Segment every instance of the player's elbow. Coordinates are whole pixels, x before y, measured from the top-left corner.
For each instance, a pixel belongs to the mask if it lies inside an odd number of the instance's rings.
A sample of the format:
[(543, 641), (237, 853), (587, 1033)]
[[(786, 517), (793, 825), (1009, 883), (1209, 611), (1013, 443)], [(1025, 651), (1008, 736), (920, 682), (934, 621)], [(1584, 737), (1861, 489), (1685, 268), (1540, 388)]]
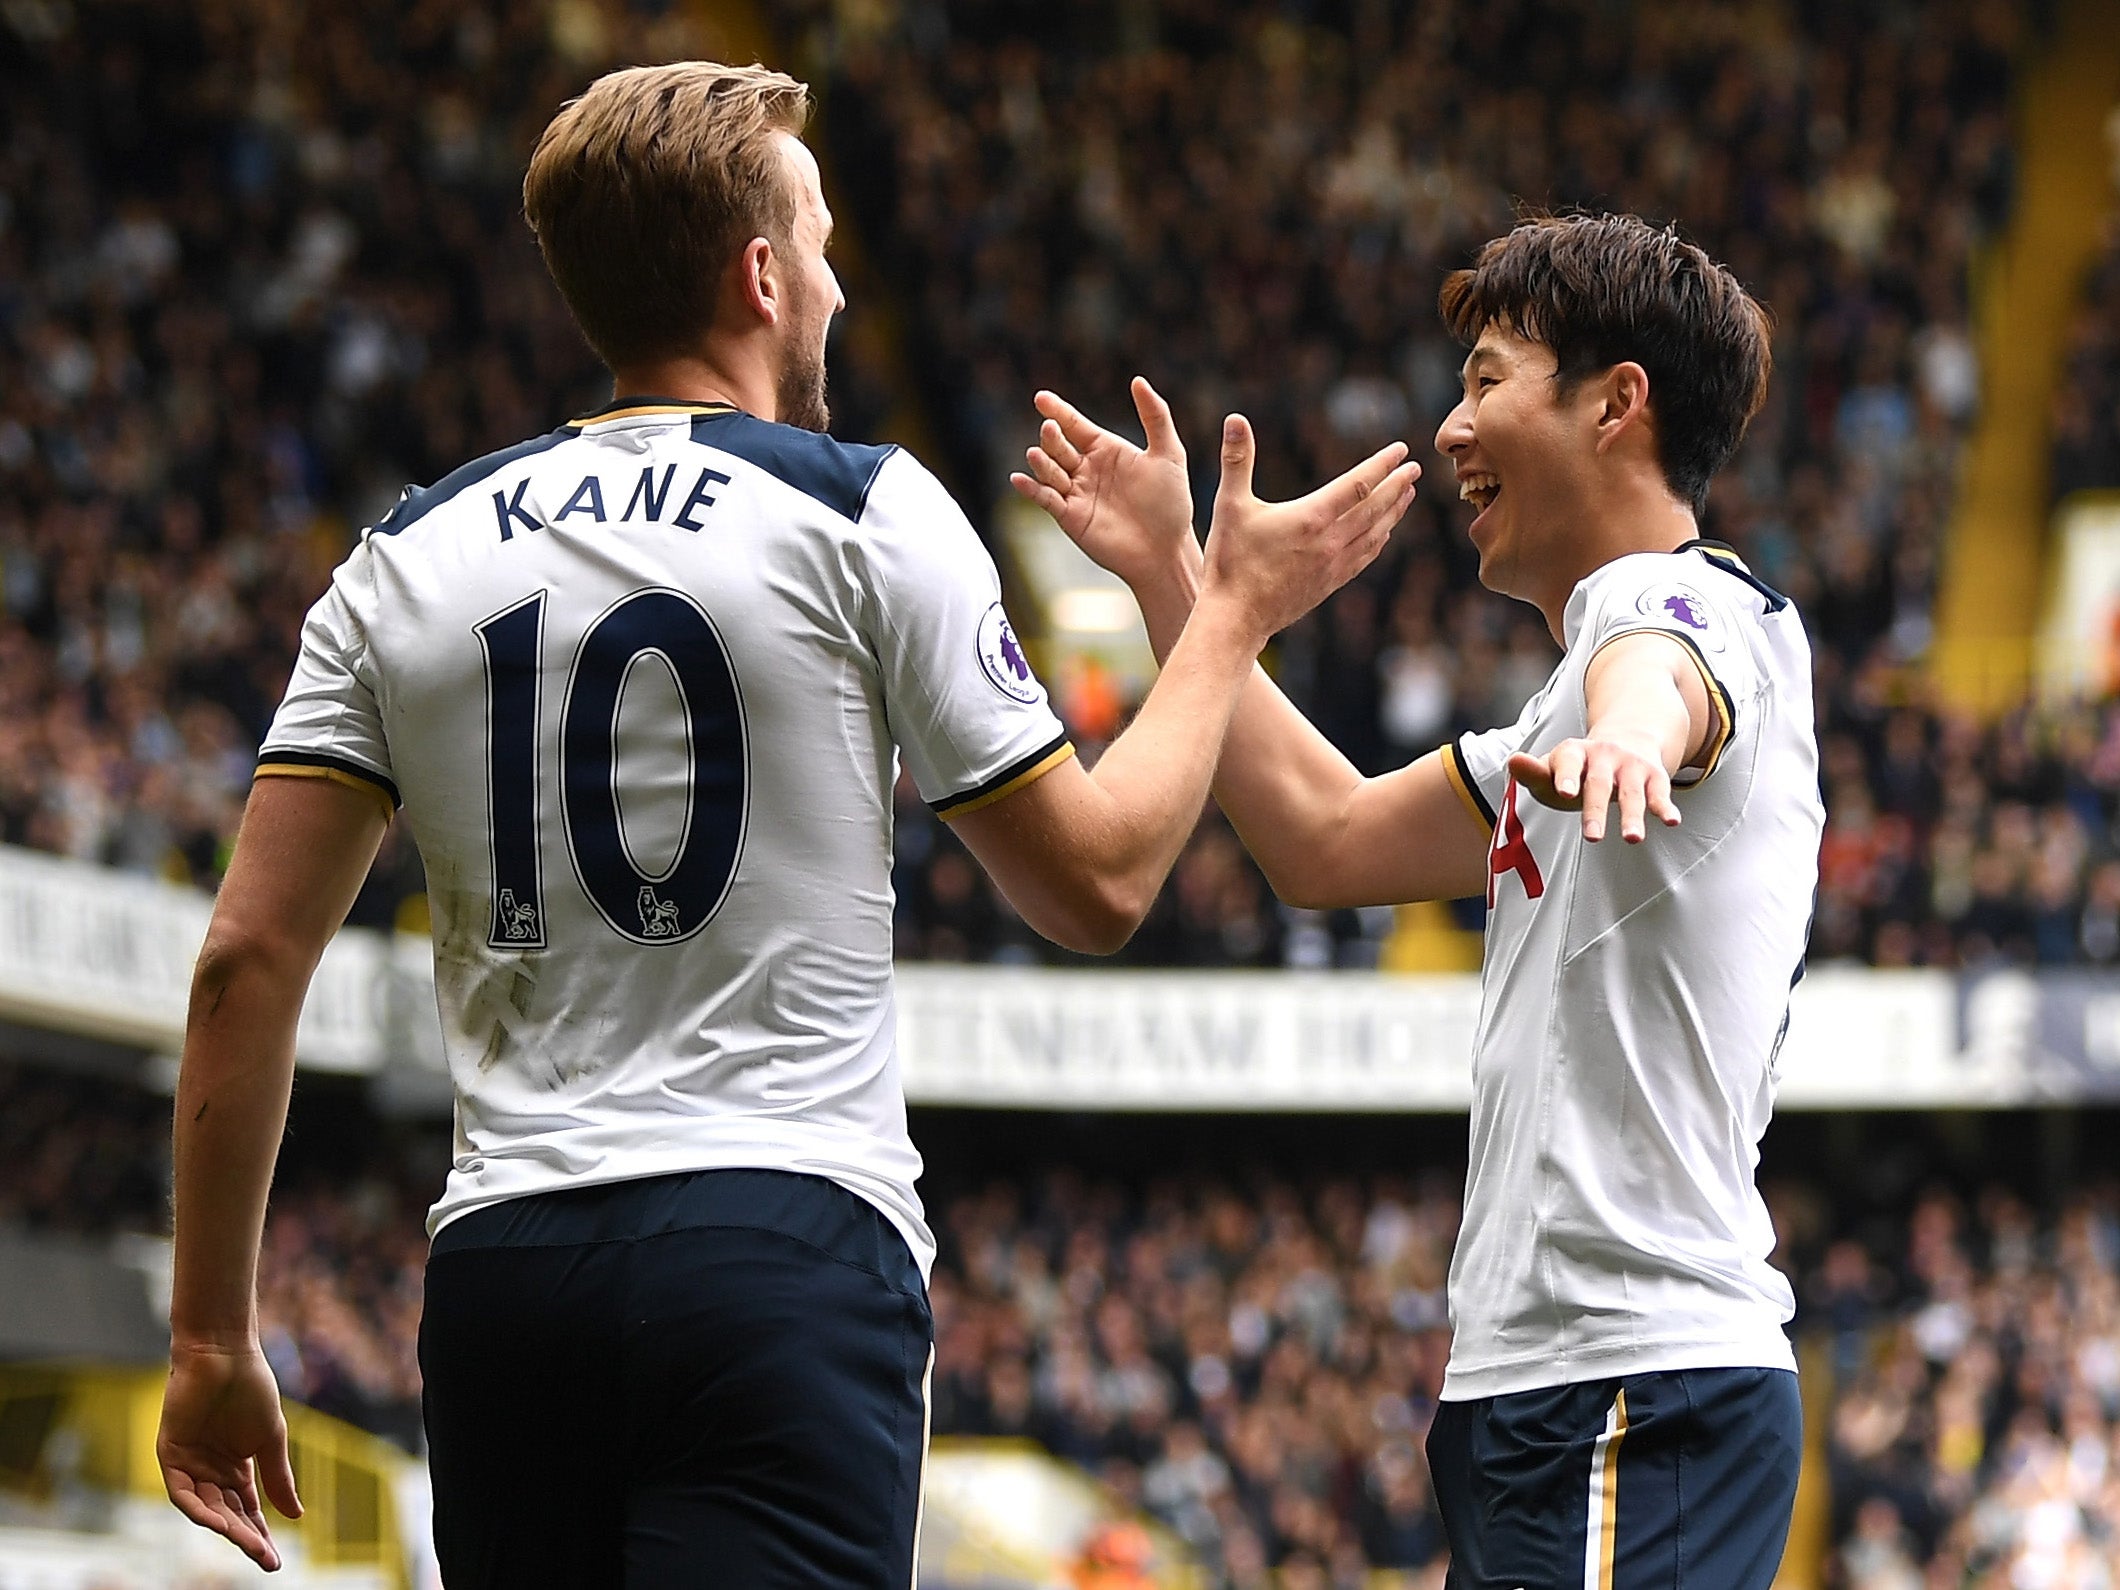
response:
[(287, 936), (238, 925), (214, 924), (195, 962), (192, 984), (191, 1018), (195, 1022), (209, 1018), (219, 1009), (231, 991), (245, 985), (264, 986), (299, 982), (306, 974)]
[(1099, 956), (1115, 954), (1128, 943), (1154, 903), (1155, 890), (1126, 879), (1090, 879), (1069, 893), (1065, 901), (1055, 903), (1034, 926), (1053, 943), (1077, 953)]
[(1260, 864), (1268, 885), (1279, 900), (1292, 908), (1310, 911), (1329, 911), (1360, 902), (1352, 898), (1353, 891), (1315, 856), (1299, 861), (1276, 860)]

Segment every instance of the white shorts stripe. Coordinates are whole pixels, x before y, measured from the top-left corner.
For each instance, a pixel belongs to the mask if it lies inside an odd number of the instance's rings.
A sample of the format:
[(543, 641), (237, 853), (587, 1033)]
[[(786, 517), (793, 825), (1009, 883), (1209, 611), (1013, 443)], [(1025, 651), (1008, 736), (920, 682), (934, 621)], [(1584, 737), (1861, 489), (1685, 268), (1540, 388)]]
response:
[(931, 1442), (932, 1420), (932, 1383), (936, 1353), (932, 1344), (922, 1384), (923, 1419), (921, 1462), (911, 1564), (908, 1573), (908, 1587), (917, 1584), (920, 1541), (924, 1522), (925, 1474)]

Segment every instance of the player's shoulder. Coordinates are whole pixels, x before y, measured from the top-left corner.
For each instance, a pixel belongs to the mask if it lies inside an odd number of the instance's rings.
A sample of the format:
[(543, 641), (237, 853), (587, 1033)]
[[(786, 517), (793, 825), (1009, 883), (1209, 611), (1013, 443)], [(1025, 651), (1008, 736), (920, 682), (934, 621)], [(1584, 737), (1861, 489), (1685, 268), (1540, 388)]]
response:
[(553, 431), (517, 443), (465, 463), (427, 487), (405, 486), (393, 508), (365, 533), (369, 537), (395, 537), (466, 494), (472, 488), (510, 466), (557, 447), (581, 435), (579, 424), (570, 423)]
[(1791, 599), (1752, 572), (1735, 548), (1726, 543), (1705, 538), (1697, 538), (1666, 556), (1679, 559), (1695, 559), (1721, 578), (1710, 582), (1711, 587), (1727, 592), (1739, 587), (1747, 594), (1738, 600), (1755, 604), (1761, 616), (1775, 616), (1791, 608)]
[(1725, 626), (1757, 624), (1791, 609), (1789, 599), (1752, 573), (1735, 551), (1724, 544), (1697, 540), (1669, 552), (1633, 552), (1603, 565), (1583, 581), (1578, 593), (1583, 605), (1581, 631), (1588, 637), (1634, 621), (1705, 635)]
[(1698, 584), (1718, 603), (1735, 603), (1773, 613), (1789, 606), (1789, 599), (1752, 572), (1735, 549), (1724, 543), (1697, 538), (1669, 551), (1645, 551), (1626, 554), (1599, 567), (1584, 583), (1600, 593), (1639, 589), (1673, 581)]
[[(691, 426), (692, 441), (743, 460), (852, 523), (861, 523), (875, 501), (882, 481), (888, 473), (894, 483), (912, 462), (896, 444), (864, 444), (765, 420), (736, 409), (696, 416)], [(893, 467), (893, 459), (906, 461)]]

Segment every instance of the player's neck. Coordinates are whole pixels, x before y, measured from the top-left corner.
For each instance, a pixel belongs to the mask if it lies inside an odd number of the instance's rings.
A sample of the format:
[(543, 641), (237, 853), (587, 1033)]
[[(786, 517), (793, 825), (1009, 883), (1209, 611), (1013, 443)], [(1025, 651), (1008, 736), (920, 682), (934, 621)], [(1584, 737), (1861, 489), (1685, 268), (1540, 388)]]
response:
[(1570, 527), (1570, 538), (1578, 555), (1560, 568), (1560, 578), (1534, 600), (1557, 644), (1564, 644), (1564, 617), (1567, 603), (1580, 582), (1621, 557), (1647, 552), (1668, 553), (1699, 537), (1698, 524), (1690, 508), (1659, 483), (1656, 488), (1620, 489), (1589, 505)]
[(1698, 523), (1690, 506), (1676, 498), (1660, 478), (1654, 486), (1639, 486), (1616, 494), (1600, 511), (1598, 530), (1592, 542), (1602, 550), (1596, 568), (1623, 556), (1646, 552), (1669, 552), (1699, 537)]
[(613, 369), (614, 400), (649, 397), (699, 403), (727, 403), (763, 420), (777, 419), (777, 381), (765, 360), (746, 349), (727, 350), (710, 349), (700, 354), (668, 356)]

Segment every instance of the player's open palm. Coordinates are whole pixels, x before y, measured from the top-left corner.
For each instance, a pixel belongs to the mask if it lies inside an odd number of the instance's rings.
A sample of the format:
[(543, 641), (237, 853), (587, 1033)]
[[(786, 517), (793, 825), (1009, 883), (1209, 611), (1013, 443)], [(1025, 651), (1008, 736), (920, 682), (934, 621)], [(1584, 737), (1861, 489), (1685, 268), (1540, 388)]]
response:
[(1640, 843), (1646, 836), (1648, 817), (1653, 816), (1666, 827), (1678, 827), (1682, 818), (1672, 798), (1671, 779), (1654, 745), (1637, 745), (1607, 733), (1563, 741), (1542, 755), (1520, 753), (1510, 756), (1507, 773), (1542, 805), (1559, 810), (1581, 811), (1583, 839), (1594, 844), (1604, 837), (1612, 807), (1618, 806), (1621, 837), (1629, 843)]
[(1043, 418), (1039, 443), (1026, 451), (1027, 470), (1010, 476), (1016, 491), (1045, 510), (1095, 562), (1135, 587), (1164, 573), (1178, 560), (1194, 554), (1192, 500), (1185, 453), (1167, 404), (1145, 378), (1135, 377), (1130, 388), (1148, 445), (1145, 449), (1097, 425), (1055, 393), (1040, 390), (1033, 401)]
[(1262, 502), (1252, 490), (1256, 441), (1247, 419), (1234, 414), (1225, 421), (1219, 483), (1206, 555), (1208, 584), (1228, 586), (1256, 617), (1267, 637), (1287, 627), (1368, 566), (1387, 544), (1390, 532), (1412, 502), (1420, 468), (1403, 442), (1393, 442), (1339, 477), (1300, 499), (1281, 503)]
[(155, 1449), (170, 1499), (190, 1521), (226, 1537), (267, 1572), (277, 1570), (281, 1560), (260, 1505), (260, 1490), (285, 1517), (298, 1518), (302, 1511), (295, 1487), (277, 1384), (261, 1351), (178, 1351), (174, 1355)]

